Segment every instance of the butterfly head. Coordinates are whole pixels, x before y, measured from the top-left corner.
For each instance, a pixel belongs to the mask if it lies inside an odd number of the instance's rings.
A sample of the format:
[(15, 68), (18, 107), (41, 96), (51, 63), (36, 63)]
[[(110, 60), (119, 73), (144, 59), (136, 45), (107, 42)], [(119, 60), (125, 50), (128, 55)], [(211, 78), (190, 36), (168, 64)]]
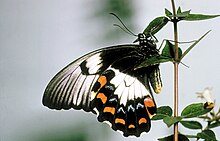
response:
[(153, 46), (155, 46), (155, 41), (151, 39), (150, 40), (148, 35), (147, 37), (147, 35), (143, 33), (139, 33), (137, 36), (139, 37), (134, 41), (132, 42), (134, 43), (139, 42), (140, 46), (145, 46), (143, 45), (147, 46), (145, 45), (149, 44)]

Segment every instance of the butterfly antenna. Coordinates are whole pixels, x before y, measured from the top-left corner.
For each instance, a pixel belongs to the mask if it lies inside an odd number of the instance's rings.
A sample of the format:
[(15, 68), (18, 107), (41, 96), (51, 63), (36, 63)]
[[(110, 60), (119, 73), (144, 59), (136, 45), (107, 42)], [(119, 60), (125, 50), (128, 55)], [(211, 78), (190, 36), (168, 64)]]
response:
[(127, 33), (131, 35), (136, 36), (136, 35), (131, 32), (130, 32), (123, 28), (119, 25), (118, 24), (114, 24), (112, 25), (120, 28), (120, 29)]
[[(113, 13), (108, 13), (116, 17), (123, 26), (122, 28), (121, 26), (117, 24), (113, 24), (113, 25), (118, 27), (127, 33), (134, 36), (138, 36), (132, 32), (132, 31), (127, 28), (127, 27), (117, 15)], [(124, 28), (123, 29), (123, 27), (124, 27)]]

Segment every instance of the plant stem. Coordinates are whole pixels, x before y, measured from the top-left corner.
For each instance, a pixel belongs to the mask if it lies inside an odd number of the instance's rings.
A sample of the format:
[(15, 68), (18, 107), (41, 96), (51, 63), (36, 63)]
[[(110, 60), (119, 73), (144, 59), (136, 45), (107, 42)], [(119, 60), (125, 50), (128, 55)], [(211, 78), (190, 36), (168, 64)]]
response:
[[(174, 62), (174, 117), (177, 117), (178, 115), (178, 63), (176, 62)], [(175, 123), (174, 126), (174, 141), (178, 141), (178, 123)]]
[[(171, 0), (173, 12), (173, 21), (172, 21), (174, 25), (174, 36), (175, 48), (175, 52), (174, 63), (173, 61), (174, 65), (174, 117), (177, 117), (178, 115), (178, 63), (179, 65), (178, 60), (179, 56), (178, 55), (178, 40), (177, 23), (176, 12), (174, 0)], [(175, 123), (174, 126), (174, 141), (178, 141), (178, 123)]]

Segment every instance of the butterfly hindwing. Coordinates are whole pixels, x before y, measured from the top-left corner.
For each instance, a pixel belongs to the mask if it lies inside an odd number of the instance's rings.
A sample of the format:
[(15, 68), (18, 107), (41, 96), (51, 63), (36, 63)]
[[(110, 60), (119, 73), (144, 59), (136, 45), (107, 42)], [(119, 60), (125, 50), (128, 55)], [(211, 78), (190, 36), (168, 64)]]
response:
[[(150, 88), (148, 91), (149, 83), (147, 77), (146, 71), (142, 70), (136, 71), (137, 74), (142, 76), (145, 81), (141, 81), (135, 76), (135, 72), (131, 75), (127, 74), (131, 69), (127, 68), (123, 71), (119, 71), (115, 69), (110, 68), (100, 76), (98, 80), (93, 87), (99, 86), (99, 88), (95, 88), (93, 92), (94, 97), (91, 104), (92, 107), (96, 108), (98, 115), (98, 120), (102, 122), (107, 121), (111, 123), (111, 127), (115, 130), (119, 130), (123, 132), (125, 136), (133, 135), (138, 136), (143, 132), (148, 132), (151, 125), (150, 121), (150, 117), (156, 113), (156, 106), (154, 101), (151, 95)], [(100, 83), (99, 79), (102, 79), (105, 78), (105, 83), (101, 84)]]

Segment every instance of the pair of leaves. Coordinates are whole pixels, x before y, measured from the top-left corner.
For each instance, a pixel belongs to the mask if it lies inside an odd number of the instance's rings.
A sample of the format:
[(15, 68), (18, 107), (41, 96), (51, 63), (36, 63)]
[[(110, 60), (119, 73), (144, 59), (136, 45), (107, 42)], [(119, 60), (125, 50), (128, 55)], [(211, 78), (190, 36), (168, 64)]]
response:
[[(178, 134), (178, 140), (181, 141), (189, 141), (188, 137), (189, 138), (191, 138), (204, 139), (206, 141), (217, 141), (215, 134), (212, 130), (204, 130), (201, 132), (197, 133), (197, 134), (196, 136), (192, 135), (188, 135)], [(160, 141), (170, 141), (174, 140), (174, 135), (172, 135), (165, 137), (157, 139)]]
[[(176, 16), (175, 17), (180, 21), (180, 20), (193, 21), (205, 20), (215, 18), (219, 16), (220, 16), (220, 15), (212, 15), (196, 14), (190, 14), (191, 10), (183, 11), (183, 13), (180, 7), (179, 7), (176, 13)], [(167, 9), (165, 9), (165, 15), (171, 19), (175, 16), (174, 15)]]
[(172, 109), (168, 106), (162, 106), (161, 108), (160, 106), (157, 110), (157, 114), (150, 120), (163, 120), (165, 124), (169, 127), (178, 122), (183, 118), (179, 117), (173, 117), (172, 114), (173, 113)]
[[(157, 110), (157, 114), (150, 120), (163, 120), (164, 123), (169, 127), (176, 123), (180, 123), (185, 127), (191, 129), (198, 129), (202, 130), (202, 124), (197, 121), (191, 120), (184, 120), (186, 119), (198, 117), (207, 113), (211, 111), (213, 109), (205, 108), (203, 103), (197, 103), (195, 104), (191, 104), (184, 108), (182, 112), (181, 111), (181, 116), (175, 117), (172, 116), (173, 111), (172, 110), (169, 106), (165, 106), (159, 107)], [(187, 135), (187, 136), (180, 134), (178, 135), (178, 139), (182, 141), (189, 141), (188, 137), (189, 138), (198, 138), (204, 139), (208, 141), (210, 140), (215, 141), (216, 139), (214, 132), (210, 130), (204, 130), (195, 135)], [(158, 139), (160, 141), (168, 141), (173, 140), (173, 135), (172, 135)]]
[(168, 127), (169, 127), (178, 122), (180, 122), (184, 126), (191, 129), (202, 129), (202, 125), (195, 121), (185, 121), (182, 119), (198, 117), (207, 113), (211, 111), (213, 109), (205, 109), (203, 103), (198, 103), (196, 104), (191, 104), (186, 107), (186, 109), (185, 107), (181, 113), (181, 116), (175, 117), (172, 116), (172, 110), (169, 106), (165, 106), (159, 107), (157, 110), (157, 114), (150, 120), (162, 120), (163, 118), (164, 123), (166, 123)]

